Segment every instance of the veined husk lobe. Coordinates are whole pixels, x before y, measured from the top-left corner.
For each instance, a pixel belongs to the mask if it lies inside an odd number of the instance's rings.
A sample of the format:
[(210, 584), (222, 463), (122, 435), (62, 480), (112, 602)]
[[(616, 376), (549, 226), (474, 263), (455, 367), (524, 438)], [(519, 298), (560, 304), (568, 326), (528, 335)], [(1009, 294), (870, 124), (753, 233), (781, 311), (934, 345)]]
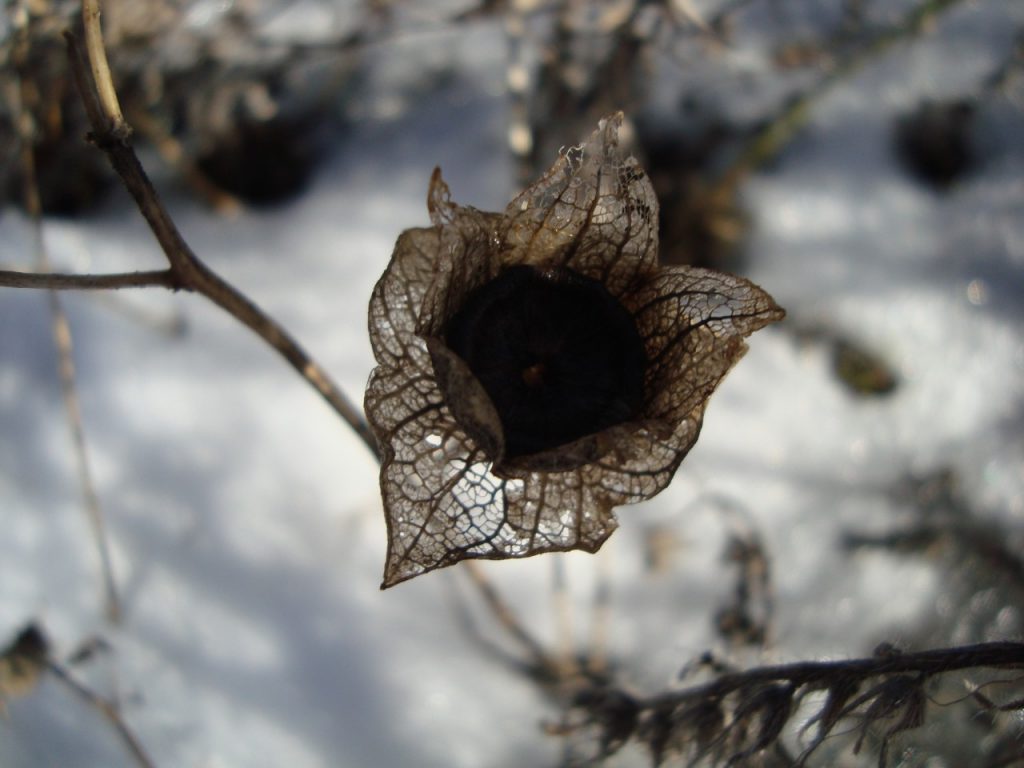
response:
[[(649, 498), (664, 488), (698, 436), (707, 399), (745, 350), (744, 337), (784, 315), (768, 294), (742, 278), (702, 269), (657, 266), (657, 203), (649, 179), (633, 158), (624, 156), (617, 141), (622, 114), (605, 119), (586, 143), (562, 155), (544, 176), (510, 202), (503, 213), (484, 212), (454, 203), (438, 170), (431, 179), (427, 202), (433, 227), (403, 231), (388, 267), (373, 291), (369, 313), (370, 336), (377, 364), (366, 390), (366, 414), (382, 448), (381, 487), (389, 538), (384, 587), (467, 558), (499, 559), (572, 549), (596, 551), (617, 525), (612, 508)], [(642, 397), (624, 420), (534, 453), (512, 455), (506, 450), (514, 423), (505, 420), (471, 366), (449, 346), (445, 333), (461, 308), (507, 271), (526, 266), (550, 275), (581, 275), (580, 282), (596, 283), (630, 315), (643, 349)]]

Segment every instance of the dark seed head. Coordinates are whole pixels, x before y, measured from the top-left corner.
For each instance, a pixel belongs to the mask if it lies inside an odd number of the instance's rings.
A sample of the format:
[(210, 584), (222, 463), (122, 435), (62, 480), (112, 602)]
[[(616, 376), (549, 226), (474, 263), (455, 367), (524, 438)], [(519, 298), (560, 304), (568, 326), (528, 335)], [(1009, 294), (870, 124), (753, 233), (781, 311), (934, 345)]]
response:
[(449, 348), (464, 360), (490, 397), (501, 420), (505, 438), (507, 459), (551, 449), (634, 418), (642, 406), (645, 359), (644, 347), (631, 314), (597, 281), (567, 269), (541, 270), (527, 266), (513, 266), (473, 292), (446, 326), (445, 339)]

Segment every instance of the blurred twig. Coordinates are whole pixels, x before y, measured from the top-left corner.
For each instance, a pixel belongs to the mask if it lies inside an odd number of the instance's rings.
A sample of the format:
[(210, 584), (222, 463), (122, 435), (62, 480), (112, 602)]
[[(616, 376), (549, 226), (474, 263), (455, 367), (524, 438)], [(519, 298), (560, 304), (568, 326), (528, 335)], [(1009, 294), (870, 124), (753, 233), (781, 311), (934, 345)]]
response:
[(103, 290), (138, 287), (160, 287), (176, 290), (183, 287), (178, 282), (172, 269), (150, 271), (103, 274), (76, 274), (45, 272), (40, 271), (34, 272), (7, 270), (0, 270), (0, 286), (6, 287), (57, 290)]
[(164, 207), (129, 142), (131, 130), (122, 117), (92, 97), (95, 87), (81, 63), (80, 53), (74, 37), (68, 33), (67, 38), (72, 69), (87, 109), (89, 121), (93, 129), (92, 140), (103, 151), (133, 197), (168, 259), (171, 271), (180, 288), (200, 293), (255, 332), (284, 357), (300, 374), (356, 432), (376, 457), (378, 453), (375, 439), (360, 411), (351, 403), (320, 365), (278, 324), (247, 298), (203, 263), (187, 244)]
[(747, 176), (777, 156), (809, 120), (812, 106), (835, 86), (899, 42), (916, 35), (938, 16), (964, 0), (926, 0), (907, 13), (899, 23), (879, 33), (869, 41), (842, 59), (814, 85), (788, 102), (773, 118), (746, 143), (736, 160), (722, 173), (717, 183), (720, 188), (728, 190), (737, 188)]
[(821, 684), (843, 676), (860, 682), (869, 678), (905, 674), (935, 675), (973, 668), (1024, 669), (1024, 643), (1012, 642), (994, 642), (914, 652), (891, 652), (865, 658), (830, 661), (806, 661), (761, 667), (735, 672), (729, 672), (707, 683), (659, 695), (647, 700), (649, 705), (703, 698), (720, 698), (735, 690), (755, 684), (784, 681), (796, 685)]
[(910, 502), (915, 518), (908, 523), (879, 532), (852, 530), (845, 532), (840, 543), (844, 549), (881, 548), (896, 552), (923, 553), (937, 551), (951, 551), (958, 560), (972, 557), (985, 568), (972, 570), (974, 577), (989, 581), (996, 577), (1019, 592), (1024, 592), (1024, 561), (1015, 545), (1013, 532), (997, 520), (981, 513), (968, 495), (961, 490), (956, 472), (952, 468), (944, 466), (918, 477), (910, 477), (888, 490), (897, 502)]
[(15, 639), (0, 652), (0, 714), (5, 700), (27, 695), (35, 689), (44, 673), (48, 673), (78, 698), (99, 712), (111, 726), (140, 768), (154, 768), (154, 764), (139, 740), (123, 719), (117, 706), (77, 680), (62, 664), (53, 659), (49, 642), (42, 629), (34, 623), (30, 623), (19, 632)]
[(75, 679), (67, 669), (51, 659), (47, 664), (47, 670), (70, 691), (101, 714), (115, 731), (136, 762), (142, 768), (155, 768), (155, 765), (148, 755), (141, 743), (120, 715), (118, 707)]
[(730, 531), (723, 557), (724, 562), (735, 565), (736, 571), (735, 587), (730, 598), (715, 614), (715, 627), (720, 637), (730, 644), (743, 645), (764, 649), (772, 645), (772, 626), (774, 614), (774, 594), (770, 559), (760, 534), (742, 515), (738, 507), (730, 504), (726, 509), (730, 518)]
[(351, 403), (326, 372), (283, 328), (198, 258), (187, 244), (164, 207), (130, 144), (131, 131), (120, 111), (103, 53), (97, 4), (85, 1), (82, 6), (91, 66), (85, 66), (76, 38), (68, 32), (66, 37), (71, 65), (92, 128), (91, 139), (104, 153), (134, 199), (167, 257), (170, 267), (167, 271), (114, 276), (48, 277), (0, 273), (0, 284), (53, 288), (96, 288), (156, 285), (199, 293), (223, 309), (256, 333), (288, 361), (300, 374), (352, 428), (374, 455), (379, 457), (376, 442), (361, 412)]
[(548, 654), (541, 644), (523, 626), (516, 615), (504, 600), (477, 564), (471, 561), (464, 561), (463, 569), (497, 621), (529, 654), (532, 666), (539, 672), (549, 675), (556, 675), (559, 668), (558, 662)]
[[(71, 434), (78, 480), (84, 506), (100, 561), (105, 611), (111, 622), (120, 621), (121, 611), (103, 514), (93, 480), (77, 391), (71, 328), (59, 294), (51, 285), (48, 295), (53, 337), (58, 357), (58, 367), (63, 399)], [(17, 40), (14, 55), (18, 87), (14, 96), (19, 113), (19, 134), (24, 183), (24, 204), (32, 223), (34, 261), (42, 274), (50, 271), (50, 263), (43, 234), (41, 201), (35, 163), (32, 119), (28, 110), (25, 68), (28, 50), (27, 9), (21, 6), (18, 16), (23, 23), (16, 23)]]
[(569, 594), (568, 581), (564, 559), (554, 558), (551, 563), (552, 573), (552, 587), (551, 592), (553, 613), (557, 641), (556, 660), (560, 677), (570, 677), (578, 673), (574, 650), (573, 622), (571, 598)]
[[(572, 708), (584, 716), (577, 729), (596, 729), (599, 749), (585, 764), (598, 764), (632, 740), (646, 746), (658, 766), (669, 753), (689, 756), (689, 764), (746, 765), (755, 757), (779, 759), (769, 765), (802, 766), (841, 722), (852, 719), (857, 722), (855, 752), (859, 750), (870, 727), (882, 727), (879, 766), (885, 766), (892, 737), (923, 724), (929, 699), (924, 685), (933, 678), (956, 671), (981, 668), (1024, 669), (1024, 643), (995, 642), (903, 654), (885, 645), (871, 658), (836, 661), (807, 661), (740, 670), (717, 669), (717, 677), (706, 683), (647, 697), (637, 696), (620, 687), (597, 683), (577, 690)], [(780, 741), (788, 722), (803, 710), (801, 736), (813, 727), (816, 733), (797, 758), (789, 757)], [(1024, 708), (1021, 699), (998, 705), (985, 701), (980, 702), (985, 709), (1008, 711)], [(825, 692), (823, 700), (812, 703), (809, 712), (804, 707), (807, 694)]]
[(585, 659), (588, 671), (593, 675), (599, 677), (607, 674), (609, 667), (608, 639), (611, 614), (611, 580), (609, 560), (608, 552), (597, 559), (597, 574), (590, 619), (588, 653)]

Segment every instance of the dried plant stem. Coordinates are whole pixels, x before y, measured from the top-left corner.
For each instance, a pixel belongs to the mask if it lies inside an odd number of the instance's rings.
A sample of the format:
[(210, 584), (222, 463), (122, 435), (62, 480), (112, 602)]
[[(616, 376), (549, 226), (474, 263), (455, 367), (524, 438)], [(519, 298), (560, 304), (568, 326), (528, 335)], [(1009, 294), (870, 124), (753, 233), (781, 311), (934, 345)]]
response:
[(498, 622), (529, 654), (536, 667), (555, 673), (558, 669), (558, 664), (535, 638), (524, 628), (514, 612), (503, 599), (494, 586), (486, 577), (478, 564), (472, 561), (463, 561), (463, 569)]
[(718, 186), (724, 190), (735, 190), (747, 176), (775, 157), (798, 133), (810, 118), (812, 106), (835, 86), (899, 42), (917, 34), (938, 15), (950, 9), (963, 0), (925, 0), (908, 13), (900, 23), (880, 33), (865, 45), (839, 62), (813, 86), (784, 106), (778, 114), (750, 140), (738, 157), (718, 179)]
[[(77, 477), (84, 507), (100, 562), (105, 613), (112, 622), (118, 622), (122, 615), (103, 514), (92, 476), (77, 390), (71, 328), (58, 293), (50, 287), (48, 295), (53, 340), (57, 353), (59, 378), (74, 451)], [(24, 177), (24, 203), (32, 224), (34, 261), (41, 274), (51, 270), (43, 233), (41, 201), (37, 178), (32, 136), (32, 122), (27, 110), (28, 100), (23, 72), (27, 55), (27, 28), (18, 28), (19, 41), (14, 56), (18, 77), (17, 101), (20, 113), (19, 119), (20, 160)]]
[(972, 668), (1024, 669), (1024, 643), (1008, 642), (994, 642), (915, 652), (887, 654), (868, 658), (820, 662), (810, 661), (760, 667), (738, 672), (728, 672), (707, 683), (659, 695), (643, 701), (643, 706), (662, 706), (696, 699), (709, 700), (720, 699), (734, 691), (762, 683), (786, 682), (796, 686), (832, 683), (838, 679), (860, 681), (874, 677), (907, 674), (934, 675)]
[(46, 272), (31, 272), (8, 270), (0, 270), (0, 287), (58, 290), (103, 290), (144, 287), (160, 287), (176, 290), (179, 286), (172, 270), (154, 270), (156, 271), (104, 274), (70, 274)]
[(552, 576), (552, 603), (557, 641), (557, 660), (560, 676), (566, 678), (575, 675), (578, 671), (574, 650), (573, 614), (565, 563), (562, 558), (555, 558), (551, 560)]
[(181, 143), (173, 136), (156, 120), (143, 110), (130, 110), (132, 124), (138, 128), (140, 134), (151, 142), (165, 163), (177, 172), (208, 205), (223, 216), (233, 216), (238, 214), (244, 206), (238, 198), (219, 187), (207, 177), (187, 154)]
[(587, 671), (596, 676), (603, 676), (608, 670), (608, 648), (609, 626), (611, 615), (611, 599), (610, 554), (606, 551), (603, 555), (599, 556), (596, 563), (597, 575), (590, 620), (587, 665)]
[[(85, 67), (75, 37), (66, 34), (72, 70), (83, 100), (92, 130), (91, 139), (105, 154), (138, 206), (169, 261), (170, 268), (167, 272), (135, 273), (131, 276), (84, 276), (78, 284), (59, 286), (81, 288), (156, 285), (199, 293), (226, 311), (257, 334), (287, 360), (359, 436), (374, 455), (379, 457), (375, 439), (360, 411), (346, 397), (322, 367), (277, 323), (252, 302), (203, 263), (193, 252), (175, 226), (142, 167), (129, 141), (131, 132), (117, 105), (105, 59), (89, 48), (91, 67)], [(98, 27), (98, 8), (95, 13), (88, 11), (89, 3), (83, 2), (83, 13), (87, 43), (103, 42)], [(105, 280), (121, 283), (113, 286), (100, 284)]]
[(114, 133), (126, 137), (130, 134), (130, 129), (124, 119), (111, 75), (104, 45), (100, 20), (101, 12), (98, 0), (82, 0), (81, 7), (85, 41), (92, 77), (103, 113), (109, 122), (108, 129)]
[(138, 739), (119, 714), (118, 708), (112, 703), (78, 681), (61, 665), (50, 660), (46, 666), (54, 677), (79, 698), (99, 712), (108, 722), (117, 734), (140, 768), (155, 768), (155, 765)]
[(110, 621), (117, 623), (121, 618), (121, 608), (106, 530), (105, 521), (93, 480), (77, 391), (71, 331), (58, 294), (52, 290), (48, 293), (53, 321), (53, 335), (58, 352), (61, 387), (75, 452), (77, 474), (85, 508), (99, 556), (102, 575), (105, 611)]

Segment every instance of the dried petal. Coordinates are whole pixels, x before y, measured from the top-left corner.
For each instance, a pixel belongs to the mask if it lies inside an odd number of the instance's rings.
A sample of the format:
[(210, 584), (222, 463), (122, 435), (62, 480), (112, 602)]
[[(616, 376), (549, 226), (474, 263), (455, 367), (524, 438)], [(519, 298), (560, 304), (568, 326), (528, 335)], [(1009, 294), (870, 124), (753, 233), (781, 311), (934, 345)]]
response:
[(656, 200), (647, 175), (617, 147), (621, 114), (604, 121), (585, 144), (561, 157), (542, 179), (518, 196), (501, 215), (454, 204), (438, 170), (431, 179), (427, 205), (434, 227), (403, 232), (370, 301), (370, 338), (378, 364), (367, 387), (365, 409), (382, 449), (381, 487), (390, 537), (384, 587), (467, 558), (509, 558), (570, 549), (597, 550), (617, 525), (612, 508), (651, 497), (665, 487), (698, 434), (707, 397), (745, 349), (742, 338), (783, 315), (768, 295), (745, 280), (702, 270), (657, 267)]
[(633, 313), (639, 330), (647, 345), (647, 390), (651, 399), (646, 412), (653, 418), (674, 422), (689, 415), (699, 420), (706, 400), (727, 372), (746, 351), (743, 337), (771, 322), (781, 319), (784, 313), (767, 294), (748, 280), (708, 270), (676, 266), (664, 268), (640, 288), (626, 297), (626, 303)]
[(44, 634), (36, 625), (30, 624), (19, 632), (12, 642), (0, 651), (0, 714), (4, 714), (4, 700), (17, 698), (31, 693), (36, 687), (45, 668), (49, 650), (49, 644)]
[(440, 336), (447, 322), (460, 308), (468, 294), (497, 275), (503, 261), (494, 247), (495, 230), (500, 219), (498, 214), (480, 212), (470, 207), (462, 207), (451, 203), (449, 189), (441, 177), (440, 169), (434, 169), (428, 195), (428, 207), (439, 236), (433, 256), (433, 274), (418, 312), (416, 333), (426, 336)]
[(568, 268), (602, 282), (612, 295), (621, 296), (639, 278), (654, 271), (657, 266), (658, 203), (650, 181), (634, 158), (623, 156), (618, 145), (618, 133), (624, 117), (620, 113), (602, 121), (588, 141), (563, 155), (541, 179), (514, 199), (506, 209), (503, 233), (507, 262)]

